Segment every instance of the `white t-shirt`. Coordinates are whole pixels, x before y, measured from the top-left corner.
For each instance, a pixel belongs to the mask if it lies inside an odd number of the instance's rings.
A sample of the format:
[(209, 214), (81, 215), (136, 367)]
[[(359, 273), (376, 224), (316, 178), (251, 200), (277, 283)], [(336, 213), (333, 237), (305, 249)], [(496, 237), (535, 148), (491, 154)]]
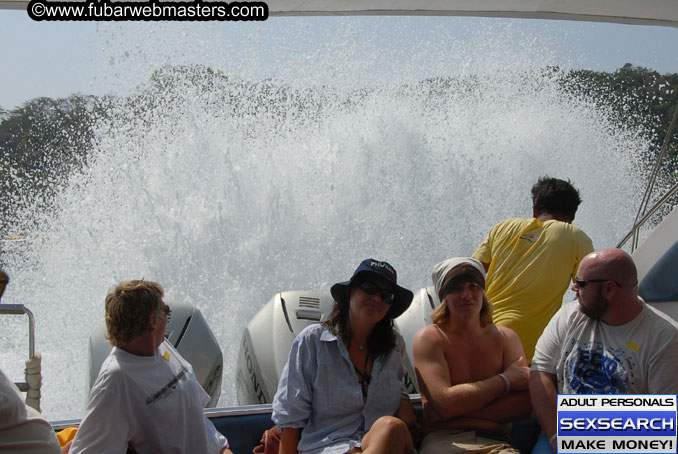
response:
[(25, 405), (21, 394), (13, 382), (8, 379), (0, 369), (0, 453), (52, 454), (60, 454), (61, 450), (58, 440), (53, 429), (49, 423), (43, 419), (37, 411)]
[(85, 414), (70, 450), (70, 454), (103, 454), (107, 453), (124, 454), (129, 443), (139, 454), (154, 453), (179, 453), (213, 454), (228, 446), (227, 441), (204, 415), (203, 407), (209, 400), (209, 396), (197, 382), (192, 368), (168, 342), (164, 341), (152, 357), (136, 356), (114, 347), (104, 362), (90, 394)]
[(558, 393), (575, 394), (645, 394), (678, 393), (678, 324), (665, 314), (644, 303), (642, 311), (631, 322), (618, 326), (612, 326), (590, 318), (579, 311), (577, 300), (564, 306), (549, 322), (538, 342), (531, 369), (557, 375)]

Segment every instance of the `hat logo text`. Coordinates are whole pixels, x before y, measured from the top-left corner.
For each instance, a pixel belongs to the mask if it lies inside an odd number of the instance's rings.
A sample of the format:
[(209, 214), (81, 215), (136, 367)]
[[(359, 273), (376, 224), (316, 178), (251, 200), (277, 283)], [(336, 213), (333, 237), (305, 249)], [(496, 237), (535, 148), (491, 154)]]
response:
[(387, 264), (386, 263), (373, 261), (370, 264), (371, 267), (377, 267), (384, 268), (389, 274), (394, 275), (395, 271)]

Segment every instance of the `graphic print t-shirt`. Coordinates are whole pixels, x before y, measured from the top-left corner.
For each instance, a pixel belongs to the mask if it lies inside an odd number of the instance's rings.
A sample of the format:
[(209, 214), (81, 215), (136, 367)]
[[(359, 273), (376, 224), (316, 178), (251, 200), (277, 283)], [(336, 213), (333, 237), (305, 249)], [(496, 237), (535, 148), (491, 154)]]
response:
[(678, 324), (660, 311), (644, 304), (642, 312), (629, 323), (619, 326), (611, 326), (588, 317), (579, 311), (577, 301), (564, 306), (549, 323), (537, 344), (531, 369), (557, 375), (558, 393), (573, 394), (615, 394), (678, 393)]

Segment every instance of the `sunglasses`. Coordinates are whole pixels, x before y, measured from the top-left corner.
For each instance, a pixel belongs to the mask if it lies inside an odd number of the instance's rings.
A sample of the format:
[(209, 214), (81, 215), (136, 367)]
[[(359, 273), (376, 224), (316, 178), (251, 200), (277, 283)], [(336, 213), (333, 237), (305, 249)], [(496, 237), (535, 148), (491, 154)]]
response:
[(610, 281), (615, 283), (618, 287), (622, 287), (623, 286), (614, 280), (608, 279), (595, 279), (583, 280), (576, 277), (574, 279), (576, 283), (579, 288), (583, 288), (590, 283), (606, 282)]
[(171, 308), (167, 305), (165, 305), (164, 310), (167, 316), (167, 320), (168, 324), (171, 318), (172, 312)]
[(382, 301), (387, 304), (392, 304), (395, 299), (395, 294), (393, 291), (381, 288), (381, 287), (374, 283), (369, 281), (364, 281), (356, 286), (364, 292), (371, 295), (379, 294)]

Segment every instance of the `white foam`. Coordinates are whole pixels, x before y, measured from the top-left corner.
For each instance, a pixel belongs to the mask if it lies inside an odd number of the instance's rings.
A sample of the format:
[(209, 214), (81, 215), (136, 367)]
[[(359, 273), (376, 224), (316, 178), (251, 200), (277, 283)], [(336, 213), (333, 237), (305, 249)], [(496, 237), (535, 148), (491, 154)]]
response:
[[(543, 69), (552, 62), (549, 47), (524, 37), (524, 47), (508, 48), (515, 31), (497, 21), (461, 40), (445, 33), (421, 32), (421, 40), (403, 48), (384, 42), (379, 30), (367, 32), (348, 19), (336, 26), (332, 39), (318, 39), (316, 29), (293, 28), (280, 19), (257, 28), (247, 24), (231, 24), (236, 32), (214, 27), (202, 32), (185, 24), (146, 24), (140, 29), (101, 27), (111, 65), (98, 80), (131, 97), (110, 110), (111, 119), (99, 121), (89, 165), (58, 193), (51, 213), (24, 212), (29, 249), (6, 258), (12, 281), (3, 301), (27, 304), (37, 315), (37, 349), (43, 353), (43, 410), (49, 419), (81, 417), (85, 399), (87, 337), (103, 319), (103, 300), (108, 289), (120, 280), (142, 278), (162, 282), (170, 299), (197, 304), (210, 323), (224, 352), (225, 366), (221, 405), (235, 404), (234, 365), (242, 326), (276, 291), (298, 289), (327, 291), (332, 283), (347, 278), (362, 258), (370, 257), (390, 261), (404, 284), (413, 288), (429, 285), (429, 267), (447, 256), (470, 255), (493, 224), (508, 216), (531, 216), (530, 188), (541, 174), (572, 179), (584, 199), (575, 222), (588, 232), (597, 247), (613, 247), (630, 226), (643, 182), (635, 163), (648, 144), (636, 131), (620, 131), (609, 126), (604, 112), (585, 101), (563, 95), (556, 76)], [(201, 75), (175, 78), (169, 86), (147, 82), (150, 71), (167, 64), (190, 64), (198, 62), (224, 71), (227, 81)], [(20, 373), (24, 350), (25, 326), (20, 322), (0, 321), (4, 336), (2, 367)], [(418, 21), (397, 20), (403, 32)], [(426, 77), (442, 77), (444, 82), (425, 82)]]

